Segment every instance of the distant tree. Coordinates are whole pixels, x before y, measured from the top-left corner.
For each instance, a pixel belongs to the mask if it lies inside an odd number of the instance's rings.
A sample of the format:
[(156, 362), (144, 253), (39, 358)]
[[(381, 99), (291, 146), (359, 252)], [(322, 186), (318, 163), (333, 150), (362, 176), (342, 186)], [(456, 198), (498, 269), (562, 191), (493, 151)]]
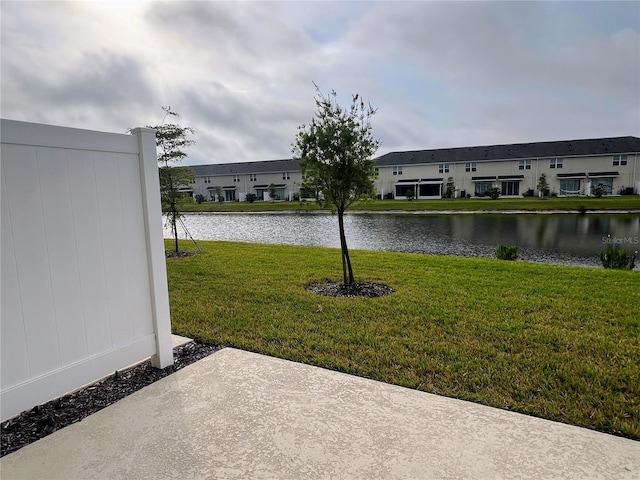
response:
[(544, 173), (540, 175), (537, 186), (537, 190), (538, 190), (542, 198), (544, 198), (548, 196), (550, 191), (550, 188), (546, 178), (546, 173), (545, 175)]
[(215, 197), (216, 201), (219, 202), (223, 202), (224, 200), (222, 187), (218, 186), (217, 185), (214, 189)]
[(455, 186), (453, 177), (448, 177), (446, 185), (446, 190), (445, 194), (446, 198), (450, 198), (448, 199), (454, 198), (455, 194)]
[(315, 100), (317, 111), (309, 125), (301, 125), (292, 148), (294, 159), (299, 160), (304, 181), (301, 190), (314, 193), (317, 201), (321, 204), (335, 209), (338, 219), (344, 284), (354, 284), (354, 277), (344, 230), (344, 214), (346, 209), (357, 200), (370, 197), (374, 192), (374, 170), (372, 157), (381, 143), (373, 138), (370, 119), (377, 112), (370, 105), (366, 106), (358, 94), (354, 95), (349, 110), (338, 105), (336, 91), (326, 96), (322, 94), (316, 84), (316, 93)]
[(174, 240), (174, 250), (178, 253), (178, 234), (177, 225), (181, 215), (180, 206), (185, 199), (185, 195), (179, 191), (179, 187), (188, 185), (193, 181), (194, 175), (189, 167), (177, 167), (171, 164), (180, 163), (187, 155), (183, 150), (196, 142), (186, 137), (190, 134), (196, 134), (191, 127), (182, 127), (176, 124), (164, 123), (168, 116), (179, 116), (176, 112), (172, 111), (170, 106), (163, 106), (162, 109), (165, 113), (160, 126), (147, 126), (156, 130), (156, 145), (158, 149), (158, 155), (161, 196), (163, 211), (167, 216)]
[(268, 192), (270, 199), (270, 201), (274, 201), (276, 198), (276, 188), (274, 184), (272, 182), (268, 187)]

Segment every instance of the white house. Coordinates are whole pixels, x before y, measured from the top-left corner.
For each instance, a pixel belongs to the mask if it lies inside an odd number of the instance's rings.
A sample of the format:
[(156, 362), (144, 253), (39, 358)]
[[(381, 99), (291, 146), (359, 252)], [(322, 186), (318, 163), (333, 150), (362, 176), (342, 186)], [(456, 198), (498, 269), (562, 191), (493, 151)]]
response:
[[(446, 192), (447, 184), (451, 185), (455, 196), (469, 196), (483, 197), (489, 188), (497, 187), (503, 196), (517, 197), (526, 193), (535, 194), (540, 176), (545, 174), (551, 192), (560, 196), (591, 195), (593, 188), (601, 184), (607, 194), (640, 193), (640, 137), (622, 137), (527, 143), (397, 152), (389, 153), (375, 159), (376, 178), (375, 187), (379, 198), (404, 199), (411, 190), (418, 199), (441, 198)], [(269, 185), (275, 186), (275, 199), (290, 200), (301, 190), (302, 178), (299, 163), (290, 159), (252, 162), (202, 165), (191, 167), (197, 179), (188, 190), (191, 195), (201, 194), (208, 200), (216, 199), (216, 191), (220, 191), (226, 201), (244, 200), (249, 192), (259, 199), (268, 199)]]

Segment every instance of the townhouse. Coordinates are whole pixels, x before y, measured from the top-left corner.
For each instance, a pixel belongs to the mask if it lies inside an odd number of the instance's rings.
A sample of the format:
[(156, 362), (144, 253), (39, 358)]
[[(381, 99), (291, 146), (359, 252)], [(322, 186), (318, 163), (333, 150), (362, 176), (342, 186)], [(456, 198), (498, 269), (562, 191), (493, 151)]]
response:
[[(489, 189), (498, 188), (504, 197), (515, 197), (525, 194), (536, 195), (539, 177), (544, 173), (551, 193), (562, 196), (591, 195), (594, 187), (599, 186), (607, 194), (640, 193), (640, 138), (631, 136), (621, 137), (437, 149), (387, 153), (375, 159), (375, 185), (378, 198), (406, 199), (408, 194), (420, 199), (442, 198), (448, 191), (455, 197), (469, 196), (484, 197)], [(220, 192), (226, 201), (244, 201), (248, 192), (256, 195), (258, 199), (269, 199), (270, 185), (274, 187), (275, 199), (292, 200), (300, 191), (302, 177), (298, 161), (284, 160), (203, 165), (191, 167), (196, 177), (195, 182), (185, 190), (192, 195), (201, 194), (208, 200), (216, 199)]]

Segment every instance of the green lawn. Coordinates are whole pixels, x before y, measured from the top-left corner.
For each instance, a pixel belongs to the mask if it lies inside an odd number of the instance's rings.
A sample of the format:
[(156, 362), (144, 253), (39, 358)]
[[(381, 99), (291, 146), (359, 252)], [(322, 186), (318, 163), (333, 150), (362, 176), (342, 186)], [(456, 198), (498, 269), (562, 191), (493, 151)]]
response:
[(392, 295), (375, 299), (319, 297), (305, 290), (306, 284), (327, 278), (340, 280), (340, 255), (338, 249), (202, 241), (206, 253), (191, 257), (167, 259), (173, 330), (177, 334), (319, 366), (442, 395), (459, 398), (640, 440), (640, 274), (635, 272), (511, 262), (489, 259), (469, 259), (386, 252), (352, 251), (352, 260), (358, 280), (386, 283), (396, 291)]
[[(543, 200), (535, 197), (521, 198), (503, 198), (496, 200), (472, 198), (468, 199), (458, 199), (420, 200), (411, 201), (401, 200), (374, 200), (354, 205), (350, 210), (361, 211), (443, 211), (522, 210), (532, 211), (543, 210), (577, 210), (586, 211), (593, 210), (640, 209), (640, 196), (636, 195), (597, 198), (591, 197), (584, 197), (548, 198)], [(257, 202), (253, 203), (243, 202), (211, 202), (200, 204), (190, 203), (183, 206), (183, 211), (194, 212), (250, 212), (265, 211), (316, 210), (320, 209), (315, 202), (286, 202)]]

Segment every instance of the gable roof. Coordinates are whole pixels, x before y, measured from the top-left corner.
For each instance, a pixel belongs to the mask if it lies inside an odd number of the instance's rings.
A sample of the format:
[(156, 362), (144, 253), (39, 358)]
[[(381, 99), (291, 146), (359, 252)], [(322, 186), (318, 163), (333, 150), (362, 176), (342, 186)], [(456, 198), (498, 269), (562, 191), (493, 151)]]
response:
[(376, 165), (383, 166), (440, 163), (473, 162), (497, 160), (524, 159), (621, 154), (640, 153), (640, 138), (631, 136), (621, 137), (528, 143), (467, 147), (396, 152), (388, 153), (376, 159)]
[(193, 172), (197, 176), (214, 176), (225, 175), (269, 173), (278, 172), (291, 172), (300, 170), (299, 162), (291, 159), (278, 160), (217, 164), (213, 164), (190, 166)]
[[(377, 166), (386, 166), (439, 163), (458, 163), (503, 160), (605, 155), (640, 153), (640, 138), (631, 136), (620, 137), (512, 144), (409, 151), (387, 153), (374, 160)], [(196, 176), (210, 176), (290, 172), (300, 171), (299, 161), (291, 159), (189, 166)]]

